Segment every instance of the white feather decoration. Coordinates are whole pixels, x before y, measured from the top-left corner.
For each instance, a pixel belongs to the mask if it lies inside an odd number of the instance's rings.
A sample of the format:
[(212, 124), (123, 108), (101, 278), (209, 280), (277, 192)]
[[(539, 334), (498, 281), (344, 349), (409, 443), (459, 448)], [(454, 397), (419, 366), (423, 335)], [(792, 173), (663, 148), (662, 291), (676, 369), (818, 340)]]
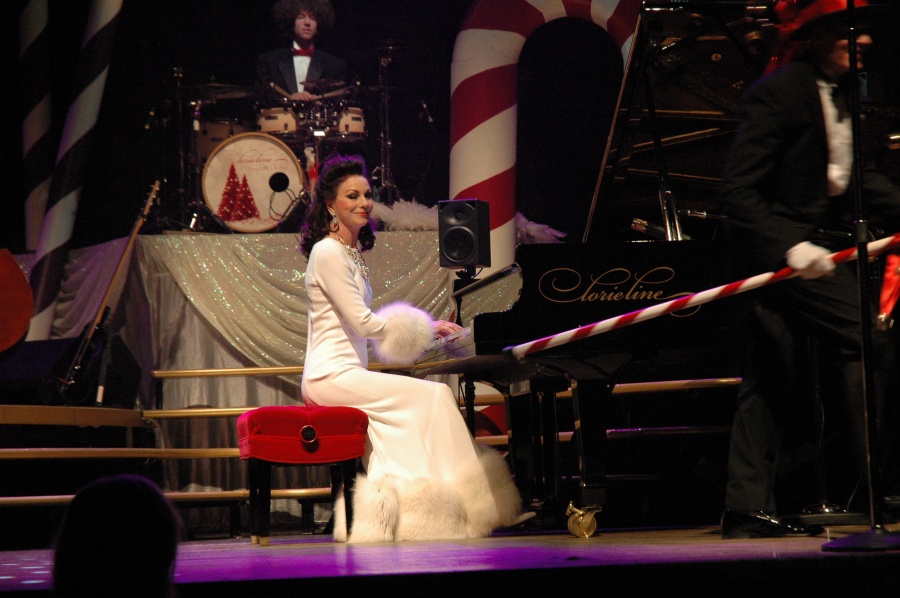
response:
[[(429, 207), (413, 201), (408, 201), (400, 199), (390, 206), (377, 202), (374, 205), (372, 217), (382, 230), (389, 231), (439, 231), (439, 215), (437, 205)], [(517, 244), (558, 243), (567, 235), (547, 225), (535, 223), (524, 217), (520, 212), (516, 212), (515, 219)]]
[(383, 224), (382, 228), (387, 231), (420, 231), (439, 230), (438, 206), (427, 207), (420, 203), (399, 200), (389, 206), (376, 202), (372, 214), (373, 218)]

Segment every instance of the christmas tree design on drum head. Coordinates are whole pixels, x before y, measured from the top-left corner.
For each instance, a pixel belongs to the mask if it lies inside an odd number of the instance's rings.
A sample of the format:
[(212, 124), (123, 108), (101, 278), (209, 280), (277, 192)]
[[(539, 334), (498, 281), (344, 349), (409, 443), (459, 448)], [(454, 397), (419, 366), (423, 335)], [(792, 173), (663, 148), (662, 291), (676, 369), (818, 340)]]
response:
[[(204, 166), (202, 177), (202, 191), (205, 201), (211, 212), (220, 218), (228, 228), (237, 232), (254, 233), (264, 232), (274, 228), (285, 219), (296, 204), (296, 199), (306, 187), (306, 178), (299, 160), (289, 147), (279, 139), (263, 133), (243, 133), (226, 139), (211, 153)], [(287, 188), (283, 183), (286, 176)]]

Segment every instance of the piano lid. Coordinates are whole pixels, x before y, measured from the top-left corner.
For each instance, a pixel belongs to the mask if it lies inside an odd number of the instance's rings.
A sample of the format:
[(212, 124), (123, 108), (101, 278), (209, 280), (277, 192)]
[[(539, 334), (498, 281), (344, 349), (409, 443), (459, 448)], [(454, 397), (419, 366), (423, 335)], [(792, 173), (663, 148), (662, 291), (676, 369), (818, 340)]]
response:
[[(588, 218), (583, 241), (596, 242), (647, 239), (646, 235), (630, 230), (634, 217), (665, 227), (668, 215), (663, 212), (660, 189), (668, 190), (672, 206), (698, 214), (717, 214), (715, 196), (723, 160), (739, 125), (741, 96), (748, 86), (762, 73), (776, 44), (776, 30), (771, 11), (772, 2), (723, 1), (646, 1), (642, 7)], [(715, 238), (719, 224), (713, 219), (691, 218), (682, 213), (679, 220), (686, 234), (694, 238)]]

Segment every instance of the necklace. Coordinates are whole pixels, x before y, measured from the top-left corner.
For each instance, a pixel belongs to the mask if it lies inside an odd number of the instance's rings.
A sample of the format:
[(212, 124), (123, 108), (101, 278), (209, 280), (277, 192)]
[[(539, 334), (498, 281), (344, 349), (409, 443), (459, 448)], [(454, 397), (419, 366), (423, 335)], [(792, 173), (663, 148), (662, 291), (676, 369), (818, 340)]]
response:
[(346, 244), (346, 243), (340, 235), (336, 235), (348, 256), (354, 261), (367, 284), (369, 284), (369, 269), (361, 253), (358, 248), (353, 248)]

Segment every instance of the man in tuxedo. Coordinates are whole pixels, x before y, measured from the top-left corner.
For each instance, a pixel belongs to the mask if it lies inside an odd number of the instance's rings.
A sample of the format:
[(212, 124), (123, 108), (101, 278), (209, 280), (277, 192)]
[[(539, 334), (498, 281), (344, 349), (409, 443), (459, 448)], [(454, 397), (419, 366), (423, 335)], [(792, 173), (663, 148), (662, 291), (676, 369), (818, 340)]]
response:
[(335, 25), (335, 12), (329, 0), (278, 0), (273, 8), (273, 16), (278, 30), (286, 39), (285, 46), (258, 56), (256, 67), (256, 83), (260, 96), (277, 101), (289, 100), (310, 101), (327, 89), (307, 89), (315, 81), (346, 81), (348, 68), (347, 62), (317, 46), (317, 39)]
[[(877, 8), (859, 0), (852, 14), (843, 0), (781, 0), (775, 6), (784, 42), (771, 70), (751, 87), (744, 99), (743, 123), (724, 170), (721, 196), (736, 260), (746, 275), (792, 267), (800, 276), (755, 291), (749, 312), (748, 352), (732, 430), (722, 531), (724, 538), (816, 534), (822, 529), (783, 516), (800, 512), (804, 498), (814, 499), (816, 482), (809, 484), (810, 496), (801, 498), (795, 487), (784, 493), (782, 483), (802, 452), (801, 434), (816, 438), (812, 430), (817, 407), (810, 402), (813, 370), (823, 374), (821, 386), (829, 432), (844, 440), (847, 477), (840, 500), (848, 500), (858, 486), (857, 498), (866, 499), (866, 432), (858, 284), (854, 262), (835, 265), (828, 255), (853, 244), (854, 200), (850, 191), (855, 168), (848, 88), (851, 59), (861, 68), (863, 51), (874, 41), (868, 34), (856, 32), (857, 56), (849, 56), (850, 16), (861, 25)], [(869, 212), (895, 231), (900, 219), (900, 192), (883, 174), (868, 168), (861, 170), (861, 190)]]

